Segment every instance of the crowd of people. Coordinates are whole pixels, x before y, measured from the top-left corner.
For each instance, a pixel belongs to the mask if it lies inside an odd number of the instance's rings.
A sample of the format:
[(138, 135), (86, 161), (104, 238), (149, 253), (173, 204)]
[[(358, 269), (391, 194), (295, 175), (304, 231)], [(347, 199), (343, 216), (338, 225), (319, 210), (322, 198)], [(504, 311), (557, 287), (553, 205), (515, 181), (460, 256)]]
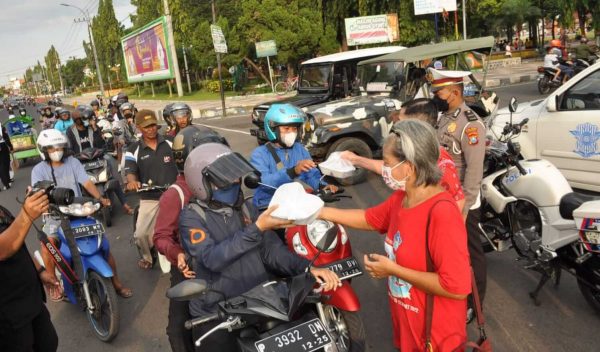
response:
[[(255, 149), (248, 160), (233, 151), (225, 138), (210, 128), (193, 124), (190, 106), (182, 103), (171, 103), (162, 111), (169, 130), (161, 134), (156, 112), (145, 109), (137, 110), (123, 93), (112, 98), (106, 112), (101, 99), (74, 110), (43, 108), (38, 146), (44, 159), (32, 169), (31, 186), (41, 180), (52, 181), (58, 186), (72, 189), (76, 195), (88, 194), (108, 207), (111, 201), (99, 192), (74, 154), (91, 147), (105, 148), (108, 141), (103, 136), (103, 128), (120, 129), (119, 137), (113, 140), (117, 158), (105, 155), (111, 174), (120, 184), (114, 195), (122, 201), (124, 213), (132, 213), (122, 190), (137, 191), (148, 185), (163, 185), (169, 188), (140, 193), (140, 202), (134, 238), (141, 254), (138, 264), (141, 270), (151, 270), (153, 263), (151, 252), (153, 247), (171, 263), (171, 287), (190, 278), (203, 278), (211, 283), (211, 291), (188, 302), (169, 301), (167, 331), (172, 351), (194, 351), (193, 340), (214, 328), (217, 323), (202, 324), (191, 331), (184, 329), (185, 320), (217, 312), (216, 303), (223, 297), (234, 297), (253, 288), (273, 276), (286, 277), (309, 271), (328, 291), (341, 286), (340, 278), (330, 270), (316, 267), (287, 249), (283, 232), (293, 222), (271, 216), (276, 207), (268, 207), (275, 189), (284, 184), (299, 181), (313, 189), (326, 189), (334, 194), (339, 188), (326, 182), (301, 140), (306, 114), (291, 104), (272, 104), (265, 117), (265, 129), (269, 142)], [(474, 286), (483, 300), (486, 284), (486, 266), (477, 226), (479, 215), (479, 189), (482, 177), (485, 148), (485, 127), (480, 118), (464, 103), (462, 79), (470, 73), (430, 69), (433, 99), (418, 99), (404, 105), (394, 118), (395, 123), (384, 143), (382, 160), (365, 159), (346, 150), (341, 156), (355, 165), (376, 172), (393, 192), (384, 202), (369, 209), (349, 209), (323, 208), (317, 217), (349, 227), (385, 234), (384, 254), (365, 254), (364, 265), (371, 278), (387, 280), (394, 336), (393, 345), (403, 351), (432, 349), (438, 351), (460, 350), (466, 341), (466, 322), (472, 318), (472, 304), (467, 302)], [(48, 209), (48, 199), (41, 191), (28, 197), (15, 220), (6, 209), (0, 209), (0, 279), (9, 277), (18, 265), (22, 273), (11, 281), (18, 285), (28, 285), (27, 296), (19, 295), (3, 284), (0, 307), (17, 307), (25, 302), (36, 302), (26, 310), (0, 310), (0, 350), (55, 351), (58, 341), (44, 302), (44, 285), (53, 300), (61, 301), (63, 293), (55, 275), (52, 257), (46, 248), (42, 249), (43, 267), (29, 257), (24, 241), (31, 223)], [(201, 351), (236, 351), (234, 332), (222, 330), (203, 341)], [(125, 298), (134, 294), (119, 278), (115, 258), (107, 251), (107, 259), (115, 274), (112, 281), (117, 294)], [(251, 172), (261, 176), (261, 184), (251, 199), (247, 198), (241, 185), (243, 178)], [(56, 242), (58, 224), (46, 217), (43, 230), (51, 241)], [(431, 332), (425, 332), (426, 321), (432, 321)], [(475, 274), (476, 286), (471, 282), (471, 269)]]

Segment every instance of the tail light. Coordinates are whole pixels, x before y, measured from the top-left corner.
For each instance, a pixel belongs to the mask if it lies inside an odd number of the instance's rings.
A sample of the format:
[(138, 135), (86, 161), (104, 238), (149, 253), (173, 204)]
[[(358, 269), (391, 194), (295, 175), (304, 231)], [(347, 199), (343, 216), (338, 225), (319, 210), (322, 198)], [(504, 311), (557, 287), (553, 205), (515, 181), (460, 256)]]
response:
[(543, 73), (545, 72), (544, 67), (540, 66), (539, 65), (537, 69), (538, 73)]

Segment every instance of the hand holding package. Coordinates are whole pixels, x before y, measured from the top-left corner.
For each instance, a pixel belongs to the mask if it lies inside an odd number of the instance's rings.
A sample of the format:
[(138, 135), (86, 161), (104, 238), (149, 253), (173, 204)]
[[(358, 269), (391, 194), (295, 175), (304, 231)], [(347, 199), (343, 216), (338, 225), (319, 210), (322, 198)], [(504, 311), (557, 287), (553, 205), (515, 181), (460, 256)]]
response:
[(282, 185), (278, 188), (272, 198), (269, 207), (278, 205), (278, 208), (270, 215), (276, 218), (291, 220), (297, 225), (305, 225), (315, 220), (324, 203), (320, 198), (314, 195), (307, 193), (301, 184), (297, 182), (293, 182)]
[(332, 176), (339, 178), (346, 178), (352, 176), (356, 169), (350, 161), (341, 158), (341, 152), (334, 152), (330, 154), (327, 160), (319, 164), (319, 168), (324, 175)]

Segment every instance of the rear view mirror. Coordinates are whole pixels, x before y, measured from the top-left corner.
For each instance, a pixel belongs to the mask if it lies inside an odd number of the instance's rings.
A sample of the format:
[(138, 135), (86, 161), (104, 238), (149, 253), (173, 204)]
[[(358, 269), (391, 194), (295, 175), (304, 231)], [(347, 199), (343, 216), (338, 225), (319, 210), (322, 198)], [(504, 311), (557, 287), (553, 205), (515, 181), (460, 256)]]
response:
[(509, 104), (509, 111), (512, 113), (516, 112), (517, 108), (518, 108), (518, 104), (517, 100), (514, 96), (512, 97), (511, 98)]
[(261, 180), (259, 174), (253, 173), (249, 173), (244, 177), (243, 181), (245, 186), (250, 189), (254, 189), (258, 188), (259, 185)]

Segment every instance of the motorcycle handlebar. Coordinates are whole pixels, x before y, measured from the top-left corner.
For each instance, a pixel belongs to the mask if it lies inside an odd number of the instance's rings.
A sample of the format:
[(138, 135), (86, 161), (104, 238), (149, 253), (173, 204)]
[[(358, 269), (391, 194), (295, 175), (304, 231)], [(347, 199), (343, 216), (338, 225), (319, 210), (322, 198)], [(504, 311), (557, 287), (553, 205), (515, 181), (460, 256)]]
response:
[(195, 318), (193, 319), (187, 320), (184, 325), (185, 329), (190, 330), (194, 327), (205, 323), (219, 319), (219, 315), (220, 314), (216, 313), (207, 316)]
[(522, 166), (519, 162), (518, 159), (514, 164), (521, 174), (522, 175), (527, 175), (527, 172)]

